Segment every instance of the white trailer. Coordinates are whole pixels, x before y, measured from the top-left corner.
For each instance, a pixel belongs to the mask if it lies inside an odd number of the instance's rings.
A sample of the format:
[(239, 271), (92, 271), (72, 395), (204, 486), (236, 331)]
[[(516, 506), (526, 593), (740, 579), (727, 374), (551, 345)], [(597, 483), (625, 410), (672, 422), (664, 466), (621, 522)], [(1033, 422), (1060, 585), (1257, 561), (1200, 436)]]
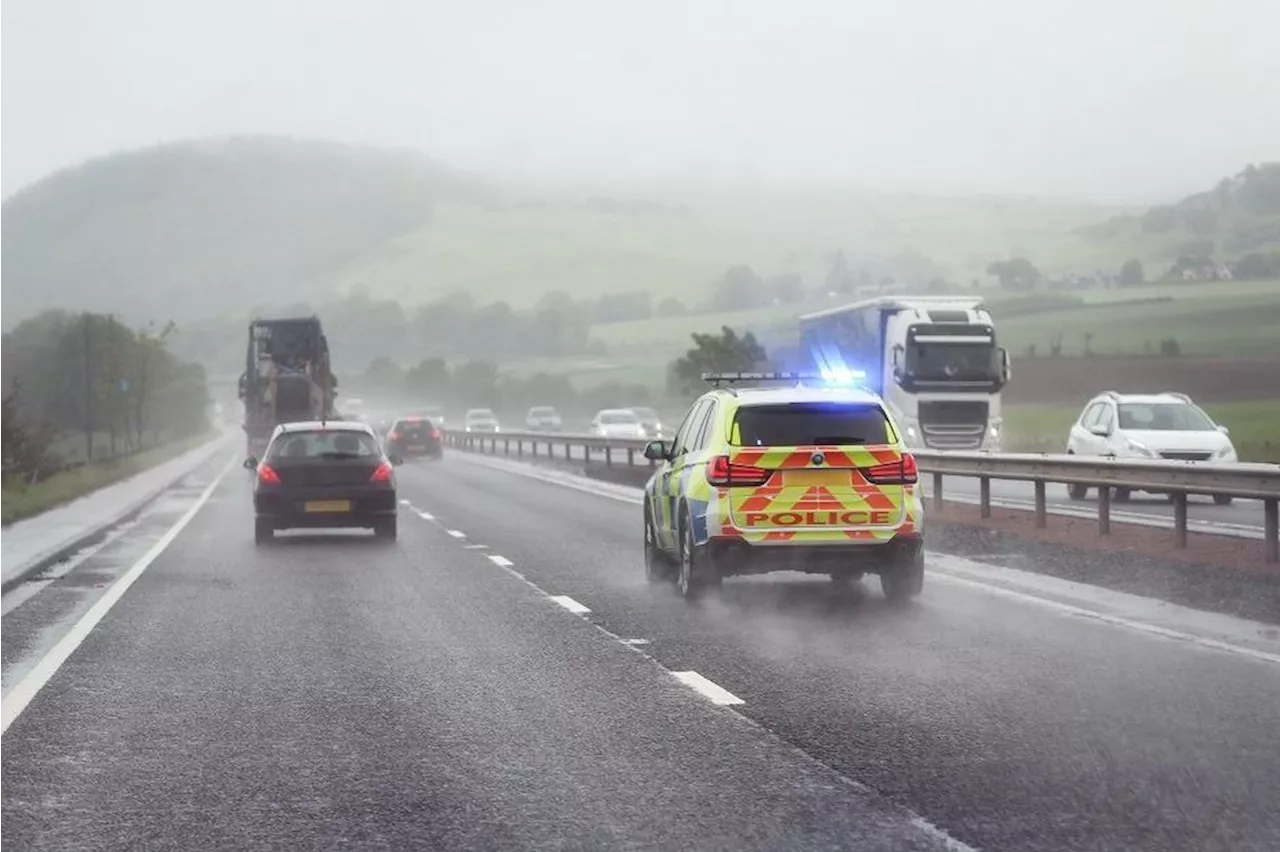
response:
[(981, 298), (940, 296), (905, 297), (885, 296), (801, 316), (799, 355), (804, 366), (840, 381), (854, 376), (885, 399), (909, 446), (932, 449), (999, 450), (1002, 430), (1001, 393), (1010, 376), (1008, 352), (997, 345), (995, 325)]

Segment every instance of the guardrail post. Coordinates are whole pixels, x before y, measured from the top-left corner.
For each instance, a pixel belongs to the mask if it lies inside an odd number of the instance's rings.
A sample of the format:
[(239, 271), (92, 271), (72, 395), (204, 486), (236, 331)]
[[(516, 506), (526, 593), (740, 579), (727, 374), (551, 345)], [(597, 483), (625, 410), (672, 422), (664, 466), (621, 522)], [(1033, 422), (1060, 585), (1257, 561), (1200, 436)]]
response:
[[(585, 463), (590, 463), (591, 459), (591, 448), (589, 444), (584, 444), (583, 448), (584, 460)], [(570, 457), (567, 448), (566, 454), (566, 458)]]
[(606, 447), (604, 451), (605, 453), (605, 461), (606, 465), (611, 467), (613, 463), (612, 454), (612, 447)]
[(1269, 563), (1275, 563), (1280, 562), (1280, 500), (1274, 499), (1264, 500), (1264, 520), (1265, 560)]
[(935, 511), (941, 511), (943, 507), (943, 475), (940, 473), (934, 473), (933, 478), (933, 504)]
[(1186, 492), (1177, 492), (1173, 494), (1175, 543), (1178, 548), (1186, 548), (1188, 544), (1187, 526), (1188, 514), (1188, 496)]
[(570, 442), (566, 442), (564, 446), (564, 457), (567, 461), (571, 459), (571, 449), (572, 445)]
[(1104, 535), (1110, 534), (1111, 530), (1111, 487), (1104, 485), (1099, 487), (1098, 492), (1099, 532)]
[(1047, 514), (1046, 483), (1043, 481), (1035, 481), (1034, 488), (1035, 527), (1039, 529), (1047, 528)]
[(523, 456), (523, 439), (519, 439), (516, 444), (518, 458)]
[(979, 479), (980, 489), (980, 516), (985, 519), (991, 517), (991, 506), (990, 502), (991, 496), (991, 483), (989, 477), (982, 477)]
[(627, 463), (629, 467), (634, 465), (634, 450), (628, 447), (627, 452)]
[(509, 438), (504, 440), (504, 455), (509, 456), (511, 448), (511, 443)]

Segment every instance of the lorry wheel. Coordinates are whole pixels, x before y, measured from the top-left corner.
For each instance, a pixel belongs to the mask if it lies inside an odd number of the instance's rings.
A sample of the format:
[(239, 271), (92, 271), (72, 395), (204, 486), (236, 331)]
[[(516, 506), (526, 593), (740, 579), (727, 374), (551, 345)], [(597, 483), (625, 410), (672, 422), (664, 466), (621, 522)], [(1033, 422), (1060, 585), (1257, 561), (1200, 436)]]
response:
[(1216, 505), (1230, 505), (1233, 501), (1233, 497), (1229, 495), (1214, 495), (1213, 500)]
[(1128, 502), (1131, 498), (1131, 490), (1126, 488), (1115, 488), (1112, 492), (1112, 499), (1116, 502)]
[(1068, 486), (1068, 495), (1071, 500), (1076, 501), (1080, 501), (1086, 498), (1088, 491), (1088, 486), (1083, 484), (1071, 483)]
[(255, 520), (255, 542), (258, 544), (270, 543), (274, 538), (275, 527), (269, 519), (259, 518)]

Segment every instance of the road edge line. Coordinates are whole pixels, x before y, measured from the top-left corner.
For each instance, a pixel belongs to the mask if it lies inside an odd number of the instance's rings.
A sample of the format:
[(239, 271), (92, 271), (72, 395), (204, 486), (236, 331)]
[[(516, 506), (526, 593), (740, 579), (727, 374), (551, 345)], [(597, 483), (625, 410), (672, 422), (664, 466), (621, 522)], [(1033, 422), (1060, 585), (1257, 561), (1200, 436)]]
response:
[(97, 625), (155, 559), (159, 557), (206, 504), (215, 490), (236, 465), (237, 457), (233, 456), (182, 517), (124, 574), (107, 590), (57, 643), (3, 698), (3, 705), (0, 709), (0, 734), (4, 734), (83, 642)]

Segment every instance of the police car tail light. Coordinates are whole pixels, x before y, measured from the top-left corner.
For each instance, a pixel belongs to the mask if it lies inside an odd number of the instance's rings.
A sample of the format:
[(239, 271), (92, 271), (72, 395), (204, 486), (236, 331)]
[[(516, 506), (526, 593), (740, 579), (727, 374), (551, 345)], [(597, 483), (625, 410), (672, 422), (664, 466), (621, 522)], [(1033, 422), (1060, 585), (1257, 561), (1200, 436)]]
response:
[(709, 484), (719, 487), (734, 486), (759, 486), (764, 484), (769, 478), (771, 474), (769, 470), (749, 465), (733, 464), (727, 456), (717, 456), (708, 461), (707, 476)]
[(386, 462), (382, 462), (373, 472), (370, 478), (370, 482), (385, 482), (390, 480), (392, 473), (392, 466)]
[(914, 456), (909, 453), (904, 453), (899, 461), (877, 465), (864, 469), (864, 475), (871, 483), (884, 485), (893, 484), (912, 484), (918, 482), (918, 467)]

